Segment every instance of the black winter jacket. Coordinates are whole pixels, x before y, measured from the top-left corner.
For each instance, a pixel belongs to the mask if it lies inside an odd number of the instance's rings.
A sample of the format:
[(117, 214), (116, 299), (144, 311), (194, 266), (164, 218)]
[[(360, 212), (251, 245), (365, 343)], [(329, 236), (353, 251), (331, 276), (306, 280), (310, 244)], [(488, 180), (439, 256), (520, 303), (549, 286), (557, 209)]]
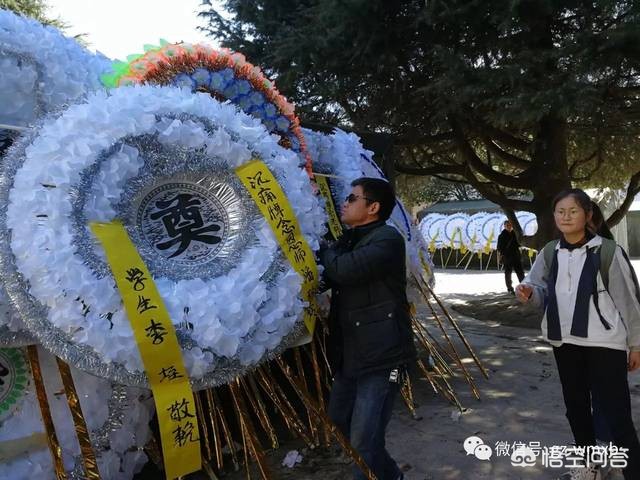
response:
[(344, 376), (353, 377), (381, 369), (391, 369), (408, 363), (416, 357), (406, 292), (406, 269), (404, 240), (396, 229), (381, 221), (348, 230), (334, 246), (320, 251), (320, 261), (324, 268), (324, 279), (332, 289), (331, 306), (329, 320), (328, 356), (334, 372), (340, 370)]

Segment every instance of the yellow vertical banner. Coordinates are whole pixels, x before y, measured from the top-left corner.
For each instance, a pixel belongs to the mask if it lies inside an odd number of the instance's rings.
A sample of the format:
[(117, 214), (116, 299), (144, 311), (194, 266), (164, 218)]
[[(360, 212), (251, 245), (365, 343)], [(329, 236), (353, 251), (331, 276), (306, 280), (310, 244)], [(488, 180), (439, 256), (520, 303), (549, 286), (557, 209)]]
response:
[(313, 333), (316, 320), (319, 316), (319, 312), (315, 296), (318, 284), (318, 273), (314, 255), (308, 243), (302, 234), (298, 221), (288, 199), (274, 176), (266, 164), (257, 158), (235, 169), (236, 174), (247, 189), (258, 208), (269, 224), (284, 254), (294, 269), (303, 278), (302, 291), (303, 299), (307, 301), (309, 305), (305, 308), (304, 320), (309, 332)]
[(174, 327), (152, 277), (122, 224), (116, 221), (109, 223), (91, 223), (91, 229), (104, 247), (107, 258), (125, 307), (152, 391), (157, 412), (166, 475), (167, 479), (173, 479), (201, 469), (201, 457), (198, 424), (194, 399)]
[(326, 206), (325, 210), (327, 211), (329, 229), (334, 239), (337, 240), (342, 234), (342, 226), (338, 215), (335, 206), (327, 178), (319, 174), (314, 174), (315, 181), (318, 186), (320, 194), (325, 198)]

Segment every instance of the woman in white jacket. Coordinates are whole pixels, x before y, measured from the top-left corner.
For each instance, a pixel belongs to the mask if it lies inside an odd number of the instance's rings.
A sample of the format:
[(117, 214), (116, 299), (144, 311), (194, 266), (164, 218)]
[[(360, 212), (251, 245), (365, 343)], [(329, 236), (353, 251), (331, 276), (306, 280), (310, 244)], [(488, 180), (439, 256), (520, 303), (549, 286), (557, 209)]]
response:
[[(517, 298), (523, 302), (532, 302), (544, 308), (545, 312), (542, 323), (542, 334), (553, 347), (563, 392), (567, 415), (577, 447), (591, 447), (596, 445), (591, 406), (593, 397), (597, 402), (617, 447), (628, 449), (628, 464), (624, 471), (625, 480), (640, 480), (640, 444), (632, 421), (627, 373), (640, 367), (640, 291), (630, 263), (622, 248), (613, 244), (613, 248), (604, 248), (605, 243), (612, 242), (587, 229), (592, 215), (592, 201), (583, 190), (573, 189), (561, 193), (554, 201), (553, 207), (556, 225), (561, 234), (560, 241), (547, 246), (551, 255), (539, 254), (528, 276), (516, 289)], [(601, 473), (593, 466), (572, 469), (565, 478), (585, 480), (598, 480)], [(611, 256), (605, 255), (605, 250), (611, 250)]]

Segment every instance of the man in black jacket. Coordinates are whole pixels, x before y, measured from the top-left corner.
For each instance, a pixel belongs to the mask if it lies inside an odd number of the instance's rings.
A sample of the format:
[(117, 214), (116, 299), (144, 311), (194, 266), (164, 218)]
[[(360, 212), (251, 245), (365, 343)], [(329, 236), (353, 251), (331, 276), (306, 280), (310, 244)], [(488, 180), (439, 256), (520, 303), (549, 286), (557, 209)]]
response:
[(514, 295), (514, 290), (512, 284), (512, 272), (515, 271), (520, 283), (525, 277), (521, 261), (520, 246), (511, 222), (508, 220), (504, 222), (504, 228), (498, 237), (497, 246), (498, 255), (504, 265), (505, 277), (505, 281), (508, 292)]
[[(392, 188), (384, 179), (361, 178), (352, 182), (352, 191), (343, 204), (341, 219), (349, 228), (335, 245), (320, 250), (320, 261), (324, 268), (324, 279), (332, 289), (328, 349), (334, 378), (329, 405), (329, 415), (380, 480), (396, 480), (404, 478), (401, 471), (385, 449), (385, 430), (390, 419), (394, 400), (407, 366), (415, 357), (415, 353), (406, 290), (405, 243), (398, 231), (385, 223), (395, 206), (395, 196)], [(366, 478), (355, 466), (354, 478), (358, 480)]]

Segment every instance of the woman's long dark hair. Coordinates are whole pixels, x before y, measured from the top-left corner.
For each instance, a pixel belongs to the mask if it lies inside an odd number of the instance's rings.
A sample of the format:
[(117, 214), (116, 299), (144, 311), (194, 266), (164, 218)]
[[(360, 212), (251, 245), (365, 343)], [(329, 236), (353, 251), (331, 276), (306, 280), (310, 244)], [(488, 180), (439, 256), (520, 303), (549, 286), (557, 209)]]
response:
[(587, 224), (587, 228), (593, 233), (612, 240), (614, 239), (613, 235), (607, 225), (600, 207), (590, 198), (588, 194), (581, 189), (569, 189), (561, 192), (553, 199), (553, 211), (559, 201), (571, 196), (585, 212), (585, 214), (592, 213), (591, 221)]
[(589, 227), (592, 227), (594, 233), (598, 234), (602, 237), (607, 239), (614, 240), (613, 234), (607, 225), (603, 214), (600, 208), (596, 202), (592, 202), (592, 209), (593, 215)]

